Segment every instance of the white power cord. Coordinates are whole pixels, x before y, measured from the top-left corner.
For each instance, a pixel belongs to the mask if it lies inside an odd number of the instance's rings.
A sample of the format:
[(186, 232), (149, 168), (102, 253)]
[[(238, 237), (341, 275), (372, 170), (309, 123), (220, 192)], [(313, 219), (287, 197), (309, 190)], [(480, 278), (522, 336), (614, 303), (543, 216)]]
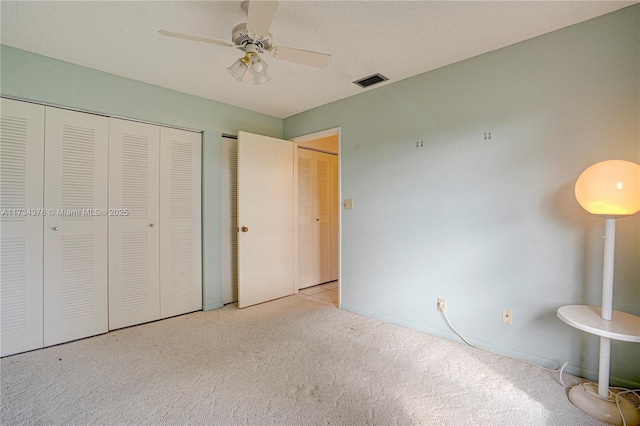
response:
[[(620, 396), (629, 393), (634, 394), (636, 398), (640, 399), (640, 395), (636, 392), (640, 392), (640, 389), (634, 389), (632, 390), (624, 388), (618, 387), (609, 387), (607, 397), (602, 396), (588, 388), (585, 383), (582, 383), (581, 386), (584, 391), (589, 394), (593, 396), (602, 400), (610, 402), (614, 400), (620, 416), (623, 422), (623, 426), (627, 425), (622, 409), (620, 406)], [(611, 389), (615, 389), (619, 391), (615, 393)]]
[(613, 388), (615, 389), (619, 389), (620, 391), (615, 394), (615, 400), (617, 408), (621, 417), (623, 421), (623, 426), (627, 426), (622, 410), (620, 406), (620, 395), (626, 394), (627, 393), (631, 393), (635, 395), (638, 399), (640, 399), (640, 395), (636, 392), (640, 392), (640, 389), (635, 389), (631, 390), (622, 388)]
[[(547, 371), (556, 372), (560, 372), (560, 381), (563, 387), (568, 388), (572, 386), (567, 386), (563, 381), (562, 376), (564, 368), (570, 363), (566, 362), (559, 368), (552, 369), (540, 366), (536, 364), (523, 360), (508, 355), (500, 354), (499, 355), (508, 357), (512, 359), (518, 360)], [(481, 348), (471, 343), (463, 336), (462, 336), (452, 324), (444, 310), (441, 310), (444, 320), (454, 333), (468, 345), (478, 349), (486, 350), (488, 349)], [(488, 351), (494, 353), (496, 352), (490, 351)]]
[[(623, 426), (627, 426), (619, 401), (620, 395), (631, 393), (640, 399), (640, 395), (636, 392), (640, 392), (640, 389), (631, 390), (618, 387), (609, 387), (609, 395), (607, 398), (603, 397), (587, 388), (583, 382), (581, 385), (586, 392), (601, 399), (610, 401), (611, 399), (615, 399), (615, 402), (620, 415), (623, 422)], [(562, 375), (565, 368), (570, 362), (565, 362), (560, 368), (552, 369), (540, 366), (536, 364), (523, 360), (507, 355), (499, 354), (528, 364), (542, 369), (548, 371), (555, 372), (559, 372), (559, 378), (561, 385), (565, 388), (570, 388), (573, 386), (568, 386), (564, 383)], [(481, 348), (471, 343), (463, 336), (462, 336), (452, 324), (447, 315), (444, 309), (444, 306), (438, 303), (439, 310), (442, 314), (445, 321), (454, 333), (468, 345), (474, 348), (485, 350), (488, 349)], [(614, 394), (610, 389), (616, 389), (620, 391)], [(494, 353), (496, 352), (490, 351), (488, 351)]]
[(472, 344), (461, 335), (457, 330), (451, 323), (446, 313), (442, 310), (441, 312), (447, 324), (454, 332), (454, 333), (468, 345), (472, 347), (480, 349), (476, 346)]

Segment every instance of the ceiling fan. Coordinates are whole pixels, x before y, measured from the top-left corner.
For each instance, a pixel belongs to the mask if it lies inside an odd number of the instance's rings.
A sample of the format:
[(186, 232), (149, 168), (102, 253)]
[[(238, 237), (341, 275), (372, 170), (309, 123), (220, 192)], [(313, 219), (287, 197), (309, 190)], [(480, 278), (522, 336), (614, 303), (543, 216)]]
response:
[(241, 6), (247, 15), (247, 22), (236, 25), (232, 30), (232, 41), (228, 41), (184, 34), (159, 29), (160, 34), (166, 36), (236, 48), (245, 52), (245, 56), (239, 59), (226, 70), (238, 81), (242, 81), (248, 70), (252, 74), (254, 85), (266, 83), (271, 79), (267, 73), (268, 64), (258, 55), (267, 51), (276, 59), (322, 68), (328, 66), (331, 62), (331, 55), (287, 47), (273, 46), (273, 36), (268, 32), (272, 22), (278, 5), (278, 1), (264, 0), (243, 1)]

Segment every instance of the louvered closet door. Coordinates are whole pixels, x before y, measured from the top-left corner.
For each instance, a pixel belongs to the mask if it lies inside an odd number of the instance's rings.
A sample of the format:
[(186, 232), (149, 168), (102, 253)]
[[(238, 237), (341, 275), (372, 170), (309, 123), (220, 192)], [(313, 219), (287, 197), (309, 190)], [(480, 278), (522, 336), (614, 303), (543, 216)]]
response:
[(331, 258), (330, 245), (330, 238), (331, 234), (330, 223), (330, 192), (331, 188), (330, 175), (330, 169), (331, 155), (325, 153), (315, 152), (316, 174), (316, 189), (315, 218), (317, 247), (318, 271), (320, 275), (319, 279), (319, 283), (330, 281), (330, 262)]
[(238, 287), (238, 270), (237, 245), (238, 239), (237, 226), (237, 171), (238, 161), (237, 140), (229, 138), (222, 138), (222, 165), (221, 186), (222, 200), (221, 204), (222, 226), (221, 236), (222, 242), (222, 295), (223, 303), (225, 304), (237, 301)]
[(45, 168), (44, 205), (46, 209), (52, 209), (56, 214), (47, 214), (44, 221), (44, 342), (46, 346), (107, 332), (107, 214), (108, 132), (108, 119), (104, 117), (47, 107), (45, 133)]
[(115, 329), (159, 319), (160, 313), (159, 240), (159, 157), (160, 127), (118, 119), (109, 118), (109, 204), (110, 214), (108, 218), (109, 232), (109, 329)]
[(330, 200), (330, 263), (330, 281), (337, 280), (339, 277), (339, 211), (340, 207), (339, 184), (339, 167), (338, 156), (334, 155), (330, 155), (330, 179), (331, 183)]
[(44, 110), (44, 106), (2, 99), (0, 123), (0, 209), (2, 213), (0, 220), (0, 248), (1, 354), (3, 356), (43, 347), (43, 319), (42, 314), (43, 294), (42, 267), (43, 199)]
[(304, 149), (297, 149), (297, 156), (297, 278), (297, 288), (301, 289), (318, 284), (320, 280), (317, 250), (315, 206), (316, 181), (314, 177), (316, 168), (315, 152)]
[(161, 288), (160, 297), (162, 318), (202, 309), (201, 237), (201, 134), (197, 133), (166, 128), (161, 128), (160, 157), (160, 261)]

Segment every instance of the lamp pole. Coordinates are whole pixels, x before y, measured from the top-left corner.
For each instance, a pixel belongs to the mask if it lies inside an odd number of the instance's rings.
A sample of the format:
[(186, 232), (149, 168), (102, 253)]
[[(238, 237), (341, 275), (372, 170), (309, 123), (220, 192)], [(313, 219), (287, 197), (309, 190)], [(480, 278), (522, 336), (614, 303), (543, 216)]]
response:
[[(602, 298), (602, 305), (601, 316), (603, 320), (612, 320), (614, 260), (615, 240), (615, 218), (606, 218), (605, 224), (604, 249), (603, 281)], [(608, 398), (609, 394), (610, 359), (611, 343), (611, 339), (607, 337), (601, 336), (600, 341), (599, 366), (598, 393), (601, 397)]]

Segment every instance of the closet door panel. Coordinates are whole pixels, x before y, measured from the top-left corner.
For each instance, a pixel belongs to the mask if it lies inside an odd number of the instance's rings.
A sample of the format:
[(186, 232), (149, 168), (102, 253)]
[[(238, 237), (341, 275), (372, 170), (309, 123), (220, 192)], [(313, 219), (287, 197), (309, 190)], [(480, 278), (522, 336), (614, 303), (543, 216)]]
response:
[(338, 157), (332, 154), (331, 161), (330, 178), (331, 182), (330, 205), (331, 203), (330, 230), (330, 279), (331, 281), (339, 279), (339, 212), (340, 206), (339, 183), (339, 166)]
[(222, 297), (224, 305), (238, 300), (238, 258), (237, 251), (238, 247), (237, 216), (237, 185), (238, 159), (237, 140), (228, 138), (222, 138), (222, 173), (221, 177), (222, 185), (221, 191), (222, 195), (221, 212), (222, 217), (221, 238), (222, 246), (221, 250), (222, 256)]
[(159, 237), (159, 157), (160, 127), (118, 119), (110, 118), (109, 124), (109, 223), (109, 330), (160, 319)]
[(43, 256), (43, 166), (44, 144), (44, 107), (2, 98), (0, 124), (0, 208), (2, 212), (0, 219), (0, 289), (1, 311), (1, 355), (4, 356), (43, 347)]
[(331, 257), (330, 246), (330, 238), (331, 234), (330, 221), (330, 169), (331, 155), (323, 153), (315, 152), (316, 173), (315, 177), (316, 185), (316, 193), (315, 214), (316, 234), (317, 242), (316, 251), (319, 279), (318, 283), (330, 281), (330, 261)]
[(47, 107), (45, 131), (45, 170), (44, 207), (55, 213), (44, 216), (44, 341), (45, 346), (107, 332), (107, 195), (108, 153), (108, 118)]
[(162, 128), (160, 147), (160, 264), (161, 288), (160, 295), (161, 305), (160, 312), (162, 318), (202, 309), (201, 233), (201, 134), (197, 133), (166, 128)]

